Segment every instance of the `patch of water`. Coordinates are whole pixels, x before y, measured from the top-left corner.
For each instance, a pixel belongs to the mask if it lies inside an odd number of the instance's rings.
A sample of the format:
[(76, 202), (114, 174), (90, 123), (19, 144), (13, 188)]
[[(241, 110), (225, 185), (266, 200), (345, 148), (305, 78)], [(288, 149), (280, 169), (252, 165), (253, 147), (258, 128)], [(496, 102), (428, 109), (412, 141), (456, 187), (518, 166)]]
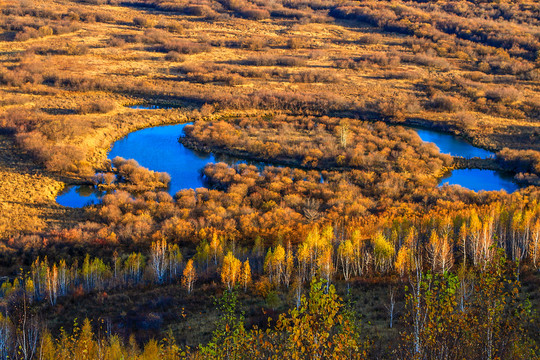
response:
[[(224, 162), (230, 165), (241, 163), (250, 163), (261, 169), (267, 164), (259, 162), (250, 162), (240, 159), (227, 156), (216, 156), (210, 153), (201, 153), (187, 148), (178, 142), (178, 138), (182, 135), (184, 127), (188, 124), (179, 124), (153, 127), (133, 132), (114, 143), (108, 156), (110, 160), (117, 156), (129, 159), (135, 159), (140, 165), (155, 171), (166, 172), (171, 176), (171, 181), (168, 191), (172, 195), (182, 189), (194, 189), (206, 186), (200, 170), (208, 163)], [(441, 180), (440, 184), (457, 184), (475, 191), (505, 190), (511, 193), (520, 187), (510, 179), (495, 171), (471, 169), (473, 170), (455, 170), (445, 178)], [(450, 135), (422, 129), (415, 129), (423, 141), (433, 142), (440, 148), (441, 152), (456, 156), (471, 157), (489, 157), (494, 153), (472, 146), (463, 140)], [(90, 204), (96, 204), (104, 194), (89, 186), (74, 186), (68, 188), (57, 197), (57, 202), (62, 205), (72, 207), (80, 207)], [(146, 110), (154, 107), (137, 105)]]

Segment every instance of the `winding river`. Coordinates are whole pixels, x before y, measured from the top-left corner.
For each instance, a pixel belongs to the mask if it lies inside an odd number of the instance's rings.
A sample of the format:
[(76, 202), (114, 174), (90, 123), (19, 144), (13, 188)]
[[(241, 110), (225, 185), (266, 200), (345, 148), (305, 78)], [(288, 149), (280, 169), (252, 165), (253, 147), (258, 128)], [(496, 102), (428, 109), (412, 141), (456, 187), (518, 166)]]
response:
[(493, 152), (476, 147), (464, 140), (460, 138), (450, 134), (435, 131), (422, 128), (413, 127), (412, 129), (416, 131), (420, 138), (425, 142), (431, 142), (437, 145), (441, 153), (456, 156), (460, 156), (466, 158), (471, 158), (476, 157), (483, 158), (487, 158), (495, 156)]
[[(119, 156), (128, 159), (135, 159), (141, 165), (155, 171), (166, 172), (171, 176), (171, 181), (168, 191), (171, 195), (182, 189), (204, 187), (200, 171), (207, 163), (224, 162), (230, 165), (247, 162), (244, 160), (193, 151), (180, 144), (177, 139), (181, 135), (186, 124), (178, 124), (153, 127), (133, 132), (114, 143), (109, 154), (109, 159)], [(481, 191), (504, 190), (508, 192), (513, 192), (519, 188), (510, 177), (505, 176), (496, 171), (473, 169), (469, 170), (454, 170), (446, 177), (441, 180), (440, 185), (449, 184), (456, 184), (475, 191)], [(415, 129), (423, 141), (436, 143), (442, 153), (466, 157), (491, 157), (493, 153), (473, 146), (463, 140), (451, 135), (424, 129)], [(57, 202), (61, 205), (71, 207), (82, 207), (86, 205), (98, 203), (104, 193), (96, 190), (91, 186), (69, 186), (57, 196)], [(262, 168), (265, 163), (248, 162)]]

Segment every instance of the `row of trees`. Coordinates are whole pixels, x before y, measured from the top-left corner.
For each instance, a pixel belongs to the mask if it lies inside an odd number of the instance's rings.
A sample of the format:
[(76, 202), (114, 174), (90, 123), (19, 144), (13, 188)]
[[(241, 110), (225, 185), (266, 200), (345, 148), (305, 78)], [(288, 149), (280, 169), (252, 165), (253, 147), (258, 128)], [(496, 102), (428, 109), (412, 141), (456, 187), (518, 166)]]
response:
[[(304, 216), (293, 216), (278, 204), (269, 207), (269, 200), (259, 202), (260, 213), (250, 210), (242, 200), (236, 205), (237, 199), (249, 199), (251, 206), (256, 197), (235, 184), (236, 178), (247, 183), (253, 180), (248, 173), (239, 179), (235, 170), (221, 179), (236, 189), (225, 194), (216, 190), (181, 191), (174, 200), (166, 193), (149, 193), (137, 199), (121, 192), (106, 196), (100, 212), (119, 213), (118, 220), (109, 225), (87, 224), (77, 229), (52, 233), (44, 239), (34, 236), (25, 243), (23, 238), (12, 243), (26, 250), (36, 246), (56, 257), (52, 263), (31, 257), (32, 266), (15, 280), (4, 284), (4, 292), (10, 293), (9, 287), (26, 289), (28, 278), (31, 297), (40, 300), (47, 298), (51, 302), (79, 287), (85, 291), (149, 282), (158, 284), (180, 279), (184, 265), (179, 246), (197, 247), (192, 266), (195, 273), (216, 274), (228, 252), (244, 263), (249, 259), (249, 267), (254, 274), (268, 276), (270, 282), (289, 286), (297, 278), (308, 282), (316, 273), (330, 281), (342, 278), (349, 282), (351, 277), (393, 273), (404, 276), (414, 263), (413, 258), (421, 256), (425, 267), (436, 273), (442, 273), (460, 264), (483, 268), (492, 260), (495, 247), (502, 248), (510, 259), (537, 268), (540, 264), (540, 229), (538, 197), (534, 194), (485, 194), (481, 205), (452, 201), (446, 203), (441, 200), (429, 210), (417, 214), (415, 208), (400, 207), (398, 211), (389, 211), (363, 218), (351, 217), (321, 213), (321, 204), (304, 203)], [(65, 247), (82, 243), (92, 246), (104, 243), (138, 245), (142, 252), (115, 256), (111, 259), (89, 257), (71, 261)], [(294, 173), (298, 186), (307, 186), (306, 172)], [(273, 173), (267, 172), (263, 184), (272, 189), (277, 189), (275, 182), (266, 182)], [(322, 186), (314, 176), (312, 183), (317, 187)], [(284, 201), (289, 201), (290, 196), (285, 195)], [(190, 290), (194, 281), (188, 281)], [(305, 222), (309, 215), (311, 223)]]
[[(161, 284), (174, 282), (179, 280), (188, 293), (192, 292), (197, 276), (197, 264), (190, 258), (184, 266), (182, 255), (177, 245), (171, 245), (164, 240), (152, 244), (150, 253), (147, 258), (140, 253), (132, 253), (121, 258), (115, 254), (112, 265), (106, 264), (102, 259), (86, 256), (81, 267), (76, 262), (67, 267), (65, 260), (51, 264), (46, 260), (36, 259), (27, 273), (23, 273), (12, 280), (6, 279), (0, 287), (0, 294), (5, 298), (22, 296), (31, 302), (47, 300), (52, 306), (56, 305), (58, 298), (76, 293), (119, 289), (142, 284)], [(218, 270), (223, 285), (230, 290), (240, 284), (247, 292), (247, 287), (252, 281), (252, 275), (249, 258), (242, 263), (229, 251), (226, 256), (221, 259)]]
[(413, 222), (408, 217), (396, 218), (381, 224), (368, 224), (351, 228), (313, 225), (300, 243), (289, 242), (268, 247), (259, 237), (251, 249), (240, 244), (235, 238), (216, 230), (206, 235), (211, 240), (199, 243), (194, 257), (185, 265), (179, 246), (162, 238), (152, 243), (147, 257), (140, 252), (121, 256), (115, 255), (110, 263), (87, 255), (80, 266), (77, 261), (68, 266), (65, 260), (50, 264), (47, 260), (36, 259), (27, 273), (23, 272), (12, 281), (5, 281), (1, 288), (4, 296), (23, 291), (31, 300), (40, 301), (46, 299), (54, 306), (58, 298), (80, 290), (87, 292), (130, 286), (145, 283), (161, 284), (181, 280), (187, 291), (191, 292), (198, 274), (219, 275), (225, 287), (230, 289), (239, 283), (246, 291), (254, 276), (264, 277), (277, 286), (289, 287), (293, 283), (306, 283), (317, 277), (324, 278), (328, 283), (343, 278), (348, 284), (351, 278), (393, 273), (402, 277), (418, 266), (437, 274), (443, 274), (459, 265), (463, 268), (487, 269), (500, 248), (511, 260), (536, 268), (540, 268), (540, 205), (536, 200), (523, 207), (502, 204), (441, 214), (431, 213)]
[[(238, 293), (233, 289), (226, 290), (216, 304), (220, 314), (211, 340), (195, 349), (183, 348), (177, 345), (171, 332), (160, 342), (148, 341), (141, 350), (132, 337), (126, 345), (116, 336), (110, 333), (99, 336), (93, 331), (91, 322), (86, 319), (80, 328), (76, 323), (72, 334), (63, 332), (57, 340), (37, 323), (28, 324), (24, 322), (28, 318), (0, 317), (0, 352), (5, 358), (28, 359), (158, 359), (251, 359), (255, 358), (276, 359), (367, 359), (376, 356), (397, 357), (403, 359), (460, 359), (464, 358), (487, 359), (533, 359), (540, 355), (534, 341), (534, 314), (529, 303), (520, 297), (520, 284), (516, 278), (515, 267), (509, 266), (500, 251), (493, 262), (482, 272), (473, 271), (456, 274), (447, 273), (435, 275), (417, 268), (410, 273), (410, 286), (406, 290), (406, 308), (400, 324), (400, 341), (389, 344), (377, 344), (378, 339), (370, 333), (366, 325), (361, 323), (355, 313), (355, 303), (346, 303), (336, 292), (335, 287), (315, 278), (311, 283), (309, 294), (301, 296), (299, 304), (281, 315), (264, 330), (257, 328), (247, 328), (244, 318), (238, 311)], [(376, 353), (376, 346), (385, 348), (384, 353)]]
[(0, 291), (5, 298), (13, 294), (18, 295), (23, 294), (31, 301), (38, 301), (47, 300), (52, 305), (56, 305), (58, 297), (65, 296), (78, 292), (89, 292), (133, 286), (144, 283), (162, 284), (166, 282), (175, 282), (183, 276), (182, 280), (190, 293), (196, 276), (192, 259), (184, 264), (183, 257), (178, 245), (167, 243), (164, 239), (152, 243), (150, 253), (146, 256), (140, 253), (131, 253), (120, 257), (115, 251), (111, 263), (87, 254), (81, 264), (76, 261), (68, 265), (64, 259), (51, 264), (46, 257), (44, 259), (36, 258), (27, 272), (21, 270), (19, 275), (12, 280), (7, 280), (2, 283)]

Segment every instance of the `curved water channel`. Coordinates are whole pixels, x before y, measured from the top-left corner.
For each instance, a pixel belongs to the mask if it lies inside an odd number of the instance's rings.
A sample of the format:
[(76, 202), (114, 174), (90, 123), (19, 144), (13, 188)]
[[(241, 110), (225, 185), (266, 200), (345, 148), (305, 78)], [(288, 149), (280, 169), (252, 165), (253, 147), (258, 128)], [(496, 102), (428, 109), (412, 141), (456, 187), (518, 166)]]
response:
[[(459, 185), (465, 188), (475, 191), (493, 191), (504, 190), (509, 193), (513, 192), (519, 189), (519, 185), (515, 183), (511, 175), (492, 170), (474, 169), (457, 169), (446, 175), (440, 180), (439, 185)], [(431, 142), (438, 146), (441, 153), (468, 158), (478, 157), (479, 158), (490, 158), (496, 156), (493, 152), (480, 148), (474, 146), (462, 139), (456, 136), (431, 130), (420, 128), (413, 128), (424, 142)]]
[[(114, 143), (108, 156), (109, 160), (119, 156), (128, 159), (134, 159), (141, 165), (155, 171), (166, 172), (171, 176), (171, 181), (168, 191), (171, 195), (182, 189), (205, 187), (200, 171), (207, 163), (224, 162), (230, 165), (247, 162), (240, 159), (206, 153), (201, 153), (187, 148), (178, 142), (178, 138), (183, 134), (183, 128), (188, 124), (179, 124), (153, 127), (133, 132)], [(453, 171), (440, 181), (440, 185), (447, 184), (456, 184), (475, 191), (505, 190), (511, 193), (520, 187), (509, 177), (492, 170), (462, 169)], [(436, 143), (442, 153), (466, 157), (491, 157), (493, 153), (473, 146), (463, 140), (451, 135), (423, 129), (415, 129), (423, 141)], [(72, 207), (82, 207), (86, 205), (98, 203), (104, 192), (97, 191), (93, 186), (70, 186), (60, 193), (56, 200), (60, 205)], [(266, 164), (258, 162), (248, 162), (261, 168)]]

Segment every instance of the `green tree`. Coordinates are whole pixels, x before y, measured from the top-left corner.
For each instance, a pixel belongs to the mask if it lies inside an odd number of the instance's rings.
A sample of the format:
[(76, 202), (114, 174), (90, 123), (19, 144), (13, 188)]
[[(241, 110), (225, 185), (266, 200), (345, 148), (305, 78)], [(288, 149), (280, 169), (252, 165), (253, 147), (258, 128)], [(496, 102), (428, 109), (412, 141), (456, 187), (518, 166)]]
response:
[(200, 346), (199, 350), (204, 359), (242, 359), (246, 352), (246, 331), (244, 327), (244, 319), (243, 315), (236, 312), (238, 297), (237, 290), (225, 290), (221, 298), (217, 299), (215, 303), (220, 314), (216, 327), (213, 333), (212, 340), (205, 346)]

